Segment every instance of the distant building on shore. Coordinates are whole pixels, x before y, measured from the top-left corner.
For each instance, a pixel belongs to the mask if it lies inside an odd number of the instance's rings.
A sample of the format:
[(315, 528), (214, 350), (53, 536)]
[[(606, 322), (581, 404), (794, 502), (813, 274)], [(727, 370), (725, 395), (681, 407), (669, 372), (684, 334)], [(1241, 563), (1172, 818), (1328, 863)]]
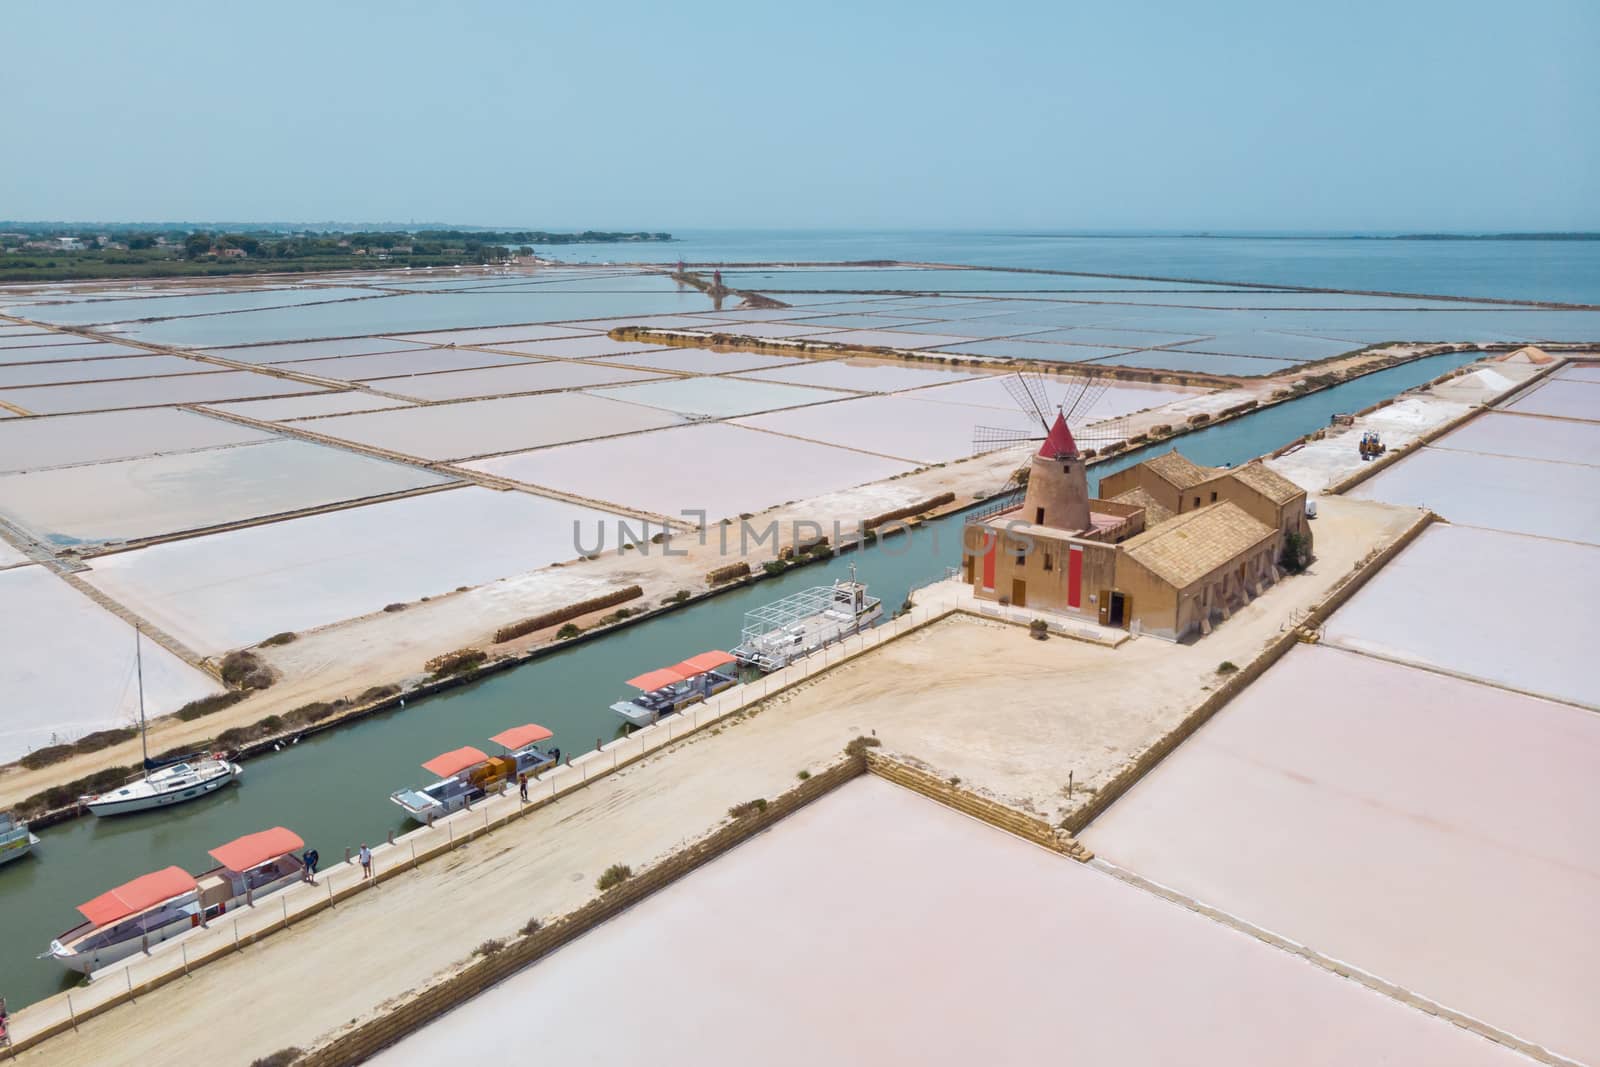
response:
[(1311, 536), (1305, 513), (1306, 491), (1258, 462), (1233, 469), (1201, 467), (1174, 450), (1100, 479), (1101, 498), (1089, 497), (1085, 464), (1064, 418), (1060, 415), (1028, 467), (1026, 492), (1020, 504), (969, 520), (964, 533), (964, 575), (978, 598), (1085, 617), (1099, 623), (1175, 639), (1206, 632), (1280, 578), (1285, 552), (1303, 562), (1311, 556)]

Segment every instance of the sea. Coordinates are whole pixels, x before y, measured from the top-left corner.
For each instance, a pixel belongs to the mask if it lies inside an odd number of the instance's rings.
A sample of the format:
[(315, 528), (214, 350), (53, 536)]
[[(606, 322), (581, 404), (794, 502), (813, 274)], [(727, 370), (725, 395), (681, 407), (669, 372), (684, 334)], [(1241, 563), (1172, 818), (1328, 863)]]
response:
[(993, 230), (749, 230), (675, 230), (672, 242), (552, 246), (539, 251), (569, 262), (797, 263), (892, 260), (1146, 276), (1224, 282), (1592, 305), (1600, 305), (1600, 240), (1475, 238), (1448, 239), (1342, 236), (1091, 235)]

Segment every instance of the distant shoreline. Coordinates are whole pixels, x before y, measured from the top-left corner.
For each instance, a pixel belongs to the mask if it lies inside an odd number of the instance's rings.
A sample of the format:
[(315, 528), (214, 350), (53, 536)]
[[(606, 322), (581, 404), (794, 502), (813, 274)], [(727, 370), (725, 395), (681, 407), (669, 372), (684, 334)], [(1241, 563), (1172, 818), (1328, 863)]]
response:
[(1390, 234), (1267, 234), (1185, 233), (1160, 234), (1098, 233), (1067, 234), (1057, 233), (1019, 233), (1014, 236), (1027, 238), (1069, 240), (1075, 239), (1116, 240), (1162, 239), (1249, 240), (1390, 241), (1600, 241), (1600, 232), (1576, 231), (1572, 232), (1518, 232), (1471, 234), (1440, 233)]

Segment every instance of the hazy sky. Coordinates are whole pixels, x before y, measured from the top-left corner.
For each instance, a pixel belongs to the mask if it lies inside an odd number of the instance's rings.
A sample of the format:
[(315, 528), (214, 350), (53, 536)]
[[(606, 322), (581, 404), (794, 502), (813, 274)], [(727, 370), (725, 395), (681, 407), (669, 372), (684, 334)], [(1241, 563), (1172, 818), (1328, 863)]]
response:
[(1071, 229), (1466, 230), (1600, 229), (1600, 4), (1592, 0), (1348, 0), (1334, 5), (1245, 0), (1197, 2), (814, 2), (431, 2), (339, 0), (255, 4), (18, 0), (6, 6), (6, 51), (0, 65), (0, 219), (437, 220), (546, 227), (1015, 227)]

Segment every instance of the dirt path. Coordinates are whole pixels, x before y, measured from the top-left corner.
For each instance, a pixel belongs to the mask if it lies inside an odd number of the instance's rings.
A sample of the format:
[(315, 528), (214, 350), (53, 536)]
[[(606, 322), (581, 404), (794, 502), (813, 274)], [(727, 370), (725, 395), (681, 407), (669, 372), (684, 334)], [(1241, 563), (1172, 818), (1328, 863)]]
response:
[[(19, 1057), (24, 1064), (127, 1062), (160, 1057), (173, 1047), (205, 1047), (218, 1063), (244, 1063), (288, 1045), (306, 1046), (463, 961), (475, 944), (516, 932), (529, 918), (561, 915), (590, 897), (595, 877), (613, 862), (642, 866), (716, 827), (732, 804), (777, 794), (792, 785), (798, 772), (830, 763), (852, 737), (875, 731), (885, 746), (977, 788), (1056, 818), (1070, 806), (1061, 790), (1069, 772), (1092, 787), (1157, 738), (1203, 698), (1221, 659), (1244, 663), (1378, 544), (1391, 539), (1416, 516), (1412, 509), (1331, 499), (1318, 520), (1319, 559), (1309, 574), (1279, 584), (1192, 647), (1142, 637), (1113, 650), (1060, 638), (1036, 643), (1019, 627), (959, 616), (935, 623), (778, 697), (753, 715), (699, 734), (421, 868), (139, 999)], [(219, 1006), (246, 998), (250, 1009), (228, 1015), (226, 1047), (218, 1047)]]

